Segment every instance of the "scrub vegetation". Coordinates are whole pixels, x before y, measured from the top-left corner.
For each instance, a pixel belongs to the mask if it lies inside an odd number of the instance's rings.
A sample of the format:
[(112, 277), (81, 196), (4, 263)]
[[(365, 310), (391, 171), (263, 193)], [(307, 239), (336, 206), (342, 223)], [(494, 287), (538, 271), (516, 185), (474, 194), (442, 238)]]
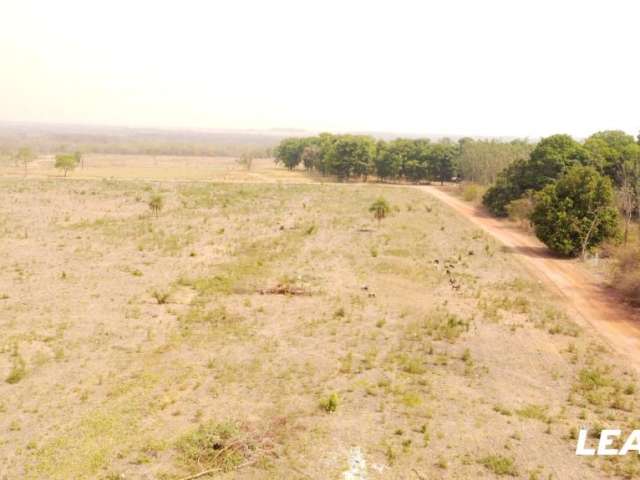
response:
[[(200, 478), (245, 479), (339, 479), (348, 470), (354, 448), (366, 459), (368, 478), (603, 478), (603, 474), (627, 479), (639, 473), (636, 457), (584, 459), (574, 456), (576, 426), (618, 425), (631, 430), (639, 414), (635, 371), (586, 328), (582, 319), (563, 312), (553, 293), (540, 286), (509, 252), (443, 204), (411, 186), (320, 183), (302, 171), (275, 169), (270, 161), (255, 160), (250, 170), (232, 160), (164, 159), (155, 168), (153, 158), (84, 155), (85, 165), (66, 178), (54, 169), (54, 157), (33, 162), (25, 178), (22, 166), (5, 165), (0, 180), (0, 445), (0, 477), (30, 479), (181, 479), (201, 474)], [(167, 174), (184, 171), (181, 181), (168, 180)]]

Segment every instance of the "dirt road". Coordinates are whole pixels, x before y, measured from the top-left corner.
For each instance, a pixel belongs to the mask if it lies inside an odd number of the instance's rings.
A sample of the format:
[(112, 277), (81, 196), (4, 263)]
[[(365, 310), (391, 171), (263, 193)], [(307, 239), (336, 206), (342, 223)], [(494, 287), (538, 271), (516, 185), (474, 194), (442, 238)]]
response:
[(465, 202), (442, 190), (432, 186), (419, 187), (449, 206), (504, 244), (537, 278), (558, 291), (566, 302), (570, 312), (582, 320), (583, 324), (594, 328), (615, 350), (627, 356), (636, 369), (640, 372), (640, 311), (627, 306), (614, 291), (598, 282), (594, 276), (576, 261), (554, 257), (539, 240), (505, 221), (492, 217), (476, 206)]

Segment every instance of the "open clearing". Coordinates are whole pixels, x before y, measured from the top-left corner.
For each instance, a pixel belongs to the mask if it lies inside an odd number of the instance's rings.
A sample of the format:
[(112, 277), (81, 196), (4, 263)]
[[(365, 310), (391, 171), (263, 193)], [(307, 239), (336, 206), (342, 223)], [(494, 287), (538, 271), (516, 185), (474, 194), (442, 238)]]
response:
[(522, 231), (512, 223), (490, 216), (481, 208), (461, 200), (441, 189), (426, 187), (426, 191), (446, 204), (492, 235), (508, 248), (539, 278), (549, 287), (556, 290), (566, 301), (566, 307), (583, 320), (584, 324), (592, 327), (607, 339), (611, 345), (624, 354), (632, 361), (636, 369), (640, 369), (640, 311), (625, 304), (624, 300), (613, 290), (602, 285), (602, 280), (597, 278), (576, 260), (569, 260), (556, 257), (535, 237)]
[[(637, 427), (636, 372), (627, 360), (567, 314), (559, 293), (540, 283), (508, 248), (440, 202), (416, 188), (320, 184), (262, 162), (251, 173), (213, 159), (166, 159), (155, 167), (151, 158), (109, 157), (64, 179), (52, 172), (48, 160), (34, 166), (26, 179), (11, 167), (3, 167), (0, 190), (0, 479), (178, 479), (211, 468), (215, 479), (394, 479), (447, 478), (600, 479), (606, 476), (633, 477), (640, 472), (638, 457), (579, 458), (574, 455), (576, 428), (616, 425), (628, 430)], [(380, 194), (393, 205), (392, 215), (378, 225), (366, 210)], [(166, 204), (156, 219), (146, 203), (156, 191), (162, 194)], [(184, 167), (197, 160), (199, 169)]]

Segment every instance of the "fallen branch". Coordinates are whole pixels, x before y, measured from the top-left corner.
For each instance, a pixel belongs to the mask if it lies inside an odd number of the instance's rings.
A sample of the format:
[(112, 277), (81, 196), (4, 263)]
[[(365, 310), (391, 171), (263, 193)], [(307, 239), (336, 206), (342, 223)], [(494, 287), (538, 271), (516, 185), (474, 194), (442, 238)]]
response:
[[(179, 479), (180, 480), (193, 480), (222, 471), (221, 467), (218, 467), (206, 470), (205, 470), (195, 474)], [(235, 469), (238, 470), (244, 468), (253, 464), (257, 462), (257, 460), (251, 460), (240, 465)]]
[(302, 288), (279, 284), (275, 287), (260, 290), (259, 293), (263, 295), (267, 294), (278, 295), (308, 295), (308, 293)]

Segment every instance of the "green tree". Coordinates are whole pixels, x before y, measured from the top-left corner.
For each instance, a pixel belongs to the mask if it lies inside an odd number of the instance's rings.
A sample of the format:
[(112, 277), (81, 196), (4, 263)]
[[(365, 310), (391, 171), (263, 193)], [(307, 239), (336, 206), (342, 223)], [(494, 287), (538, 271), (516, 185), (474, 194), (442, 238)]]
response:
[(485, 193), (483, 197), (483, 203), (488, 210), (495, 215), (501, 217), (508, 216), (507, 208), (508, 204), (517, 199), (521, 198), (525, 193), (518, 179), (525, 175), (525, 171), (527, 167), (527, 160), (522, 159), (514, 162), (499, 174), (496, 181)]
[(619, 206), (624, 219), (624, 243), (627, 244), (629, 236), (630, 226), (634, 215), (640, 217), (640, 154), (637, 157), (629, 159), (623, 163), (620, 175), (621, 180), (621, 184), (618, 191)]
[(428, 165), (430, 177), (435, 180), (440, 181), (441, 185), (444, 184), (444, 181), (449, 181), (454, 176), (455, 172), (453, 161), (456, 151), (456, 146), (444, 142), (440, 142), (431, 147), (428, 159), (429, 159), (429, 165)]
[(347, 135), (341, 135), (336, 138), (329, 148), (326, 159), (329, 172), (336, 175), (339, 180), (347, 180), (353, 176), (361, 176), (366, 178), (373, 168), (373, 162), (376, 152), (376, 145), (372, 138), (367, 136)]
[(288, 138), (282, 140), (279, 145), (275, 148), (274, 155), (276, 164), (282, 163), (287, 168), (290, 170), (294, 170), (301, 162), (301, 155), (305, 145), (305, 140), (300, 138)]
[(531, 218), (537, 237), (541, 240), (554, 252), (567, 256), (585, 255), (586, 252), (606, 239), (615, 237), (618, 233), (618, 212), (614, 205), (614, 193), (610, 178), (600, 175), (594, 167), (574, 166), (562, 177), (557, 182), (549, 184), (535, 195), (535, 206)]
[(78, 164), (75, 156), (71, 154), (61, 154), (57, 155), (56, 154), (54, 167), (58, 169), (63, 170), (65, 178), (68, 172), (74, 170)]
[(540, 190), (560, 177), (572, 166), (589, 164), (589, 156), (587, 150), (568, 135), (554, 135), (543, 139), (537, 144), (526, 161), (516, 161), (499, 174), (495, 184), (486, 192), (483, 198), (483, 203), (490, 211), (499, 216), (506, 216), (506, 206), (512, 201), (522, 197), (526, 192)]
[(378, 224), (389, 214), (390, 210), (390, 206), (384, 197), (380, 197), (374, 201), (369, 208), (369, 212), (373, 213), (374, 217), (378, 222)]
[(598, 132), (590, 136), (585, 142), (585, 147), (589, 153), (591, 162), (601, 173), (612, 178), (617, 186), (622, 186), (625, 166), (627, 162), (632, 161), (640, 155), (640, 149), (633, 136), (629, 135), (622, 131), (615, 130), (611, 131), (604, 131)]
[(589, 155), (583, 146), (568, 135), (558, 134), (543, 139), (536, 145), (531, 154), (520, 185), (522, 191), (531, 190), (539, 190), (556, 180), (570, 168), (577, 165), (585, 165), (589, 163)]
[(491, 184), (497, 181), (498, 174), (518, 159), (528, 159), (533, 147), (526, 139), (518, 139), (508, 142), (503, 142), (495, 140), (476, 140), (464, 138), (459, 141), (458, 154), (455, 160), (458, 176), (467, 181), (482, 184)]
[(376, 157), (374, 160), (374, 169), (376, 175), (380, 181), (384, 181), (388, 179), (396, 179), (399, 173), (402, 163), (402, 159), (399, 153), (394, 148), (393, 142), (388, 143), (381, 140), (377, 144), (376, 153)]

